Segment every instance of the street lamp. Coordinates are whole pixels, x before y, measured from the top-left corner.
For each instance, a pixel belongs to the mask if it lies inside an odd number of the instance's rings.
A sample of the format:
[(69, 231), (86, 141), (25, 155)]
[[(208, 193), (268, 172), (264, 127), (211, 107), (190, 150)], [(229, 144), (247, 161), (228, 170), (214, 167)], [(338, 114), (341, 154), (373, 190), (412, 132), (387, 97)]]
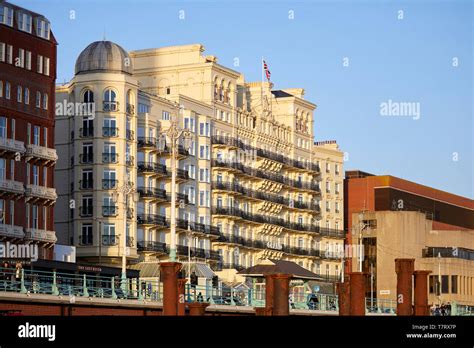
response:
[[(186, 129), (181, 129), (179, 125), (179, 118), (172, 114), (169, 127), (161, 136), (158, 143), (159, 149), (163, 151), (168, 143), (170, 147), (171, 185), (171, 211), (170, 218), (171, 222), (170, 231), (171, 236), (169, 256), (171, 262), (176, 262), (176, 180), (179, 149), (179, 142), (181, 137), (183, 137), (184, 148), (188, 149), (190, 145), (191, 135), (190, 131)], [(181, 106), (177, 106), (179, 115), (185, 107)]]
[(123, 216), (124, 222), (122, 236), (122, 265), (121, 284), (121, 288), (125, 294), (127, 289), (126, 280), (127, 280), (126, 273), (127, 240), (126, 237), (127, 225), (127, 221), (128, 205), (129, 195), (131, 195), (134, 203), (138, 201), (138, 194), (133, 185), (129, 180), (129, 175), (127, 174), (126, 179), (123, 185), (117, 187), (112, 194), (112, 198), (114, 202), (118, 202), (120, 194), (124, 195), (123, 196), (123, 204), (124, 202)]

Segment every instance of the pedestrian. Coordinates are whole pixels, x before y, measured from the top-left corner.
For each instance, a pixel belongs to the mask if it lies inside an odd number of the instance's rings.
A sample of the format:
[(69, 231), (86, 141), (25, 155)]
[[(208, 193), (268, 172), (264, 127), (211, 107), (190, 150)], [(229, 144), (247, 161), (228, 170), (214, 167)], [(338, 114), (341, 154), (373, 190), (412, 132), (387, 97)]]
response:
[(201, 292), (199, 292), (197, 297), (197, 301), (199, 302), (203, 302), (203, 296)]
[(290, 293), (289, 296), (289, 302), (290, 308), (294, 309), (295, 307), (293, 296), (293, 293)]

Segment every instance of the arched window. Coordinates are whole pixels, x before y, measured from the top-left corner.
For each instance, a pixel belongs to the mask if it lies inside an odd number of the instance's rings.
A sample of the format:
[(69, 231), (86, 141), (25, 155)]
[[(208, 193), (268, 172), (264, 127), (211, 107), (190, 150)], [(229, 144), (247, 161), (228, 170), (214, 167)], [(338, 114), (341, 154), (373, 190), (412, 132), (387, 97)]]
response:
[(103, 107), (104, 111), (118, 111), (118, 103), (116, 100), (116, 93), (114, 90), (110, 89), (106, 89), (104, 93)]
[(83, 102), (86, 103), (93, 103), (94, 101), (94, 95), (92, 91), (90, 90), (86, 90), (83, 94)]

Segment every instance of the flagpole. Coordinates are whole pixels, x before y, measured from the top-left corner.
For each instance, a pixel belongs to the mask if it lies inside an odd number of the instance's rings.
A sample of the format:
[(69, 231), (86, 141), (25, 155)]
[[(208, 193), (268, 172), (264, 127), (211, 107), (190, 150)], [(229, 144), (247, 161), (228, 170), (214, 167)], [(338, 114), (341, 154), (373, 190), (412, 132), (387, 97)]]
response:
[(261, 60), (261, 98), (262, 112), (263, 114), (263, 108), (264, 104), (263, 99), (263, 93), (264, 75), (264, 58), (262, 55)]

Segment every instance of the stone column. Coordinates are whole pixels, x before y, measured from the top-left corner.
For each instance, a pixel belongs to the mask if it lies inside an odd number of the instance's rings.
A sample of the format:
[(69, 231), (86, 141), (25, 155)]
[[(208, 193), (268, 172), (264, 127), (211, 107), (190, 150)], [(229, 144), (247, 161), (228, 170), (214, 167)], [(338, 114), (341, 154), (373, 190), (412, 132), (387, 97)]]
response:
[(176, 262), (165, 262), (160, 264), (162, 280), (163, 284), (163, 315), (172, 316), (176, 316), (178, 313), (178, 274), (183, 264)]
[(430, 311), (428, 303), (428, 275), (432, 272), (427, 270), (415, 270), (414, 273), (414, 284), (415, 282), (414, 290), (414, 316), (430, 316)]
[(409, 316), (413, 314), (412, 301), (412, 287), (413, 283), (412, 278), (414, 271), (414, 263), (415, 259), (395, 259), (395, 268), (397, 276), (397, 316)]

